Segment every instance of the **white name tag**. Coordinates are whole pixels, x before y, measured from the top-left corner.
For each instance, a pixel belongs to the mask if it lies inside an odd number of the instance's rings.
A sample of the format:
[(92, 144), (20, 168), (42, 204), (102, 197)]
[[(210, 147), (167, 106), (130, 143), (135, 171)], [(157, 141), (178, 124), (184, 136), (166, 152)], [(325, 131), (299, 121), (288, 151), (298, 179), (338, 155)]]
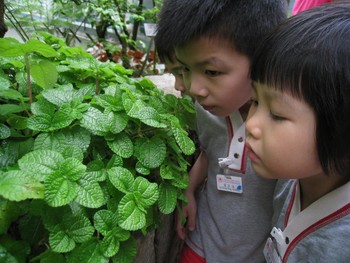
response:
[(263, 252), (267, 263), (281, 263), (282, 261), (278, 254), (276, 250), (275, 245), (270, 237), (269, 237), (265, 245)]
[(235, 176), (218, 174), (216, 177), (217, 185), (217, 189), (221, 191), (224, 191), (236, 193), (243, 193), (243, 191), (242, 178), (238, 176)]

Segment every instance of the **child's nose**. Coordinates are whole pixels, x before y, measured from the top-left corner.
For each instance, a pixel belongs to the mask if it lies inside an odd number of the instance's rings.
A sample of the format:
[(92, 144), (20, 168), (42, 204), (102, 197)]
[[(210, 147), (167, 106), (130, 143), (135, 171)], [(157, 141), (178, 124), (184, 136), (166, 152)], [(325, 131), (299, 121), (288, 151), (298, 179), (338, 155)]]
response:
[(259, 139), (261, 136), (262, 132), (261, 127), (260, 118), (255, 110), (250, 109), (246, 122), (246, 138), (251, 137), (255, 139)]
[(202, 81), (200, 77), (192, 75), (190, 85), (190, 90), (189, 90), (192, 96), (200, 97), (204, 97), (208, 96), (208, 91), (206, 87), (204, 82)]
[(175, 77), (175, 83), (174, 87), (177, 91), (184, 92), (185, 92), (186, 88), (185, 87), (184, 82), (182, 78), (183, 77)]

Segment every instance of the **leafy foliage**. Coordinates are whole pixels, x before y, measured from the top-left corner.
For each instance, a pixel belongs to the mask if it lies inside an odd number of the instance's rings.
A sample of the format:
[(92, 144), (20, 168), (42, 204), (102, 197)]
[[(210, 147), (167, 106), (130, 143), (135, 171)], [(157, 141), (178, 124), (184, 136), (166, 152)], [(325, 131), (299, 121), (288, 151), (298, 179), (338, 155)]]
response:
[(132, 72), (115, 63), (101, 63), (80, 48), (67, 46), (62, 40), (42, 32), (37, 39), (22, 43), (10, 38), (0, 39), (0, 139), (0, 253), (6, 262), (25, 262), (29, 260), (45, 262), (132, 262), (136, 254), (136, 242), (135, 235), (139, 232), (145, 233), (156, 226), (155, 218), (158, 213), (168, 214), (173, 212), (179, 199), (183, 198), (181, 192), (188, 184), (186, 155), (194, 153), (194, 145), (187, 132), (191, 130), (194, 111), (191, 99), (166, 95), (147, 79), (139, 81), (129, 77)]

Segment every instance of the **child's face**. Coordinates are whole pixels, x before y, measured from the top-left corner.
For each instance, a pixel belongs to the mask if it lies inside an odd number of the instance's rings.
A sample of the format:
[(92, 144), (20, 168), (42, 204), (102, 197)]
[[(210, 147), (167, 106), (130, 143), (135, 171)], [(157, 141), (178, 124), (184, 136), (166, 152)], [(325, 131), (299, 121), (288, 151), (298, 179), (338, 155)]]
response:
[(183, 79), (182, 72), (182, 67), (180, 63), (176, 61), (175, 55), (173, 61), (168, 60), (170, 59), (165, 59), (165, 65), (168, 70), (175, 78), (175, 83), (174, 87), (176, 90), (181, 92), (181, 94), (185, 94), (185, 90), (186, 91)]
[(304, 178), (321, 174), (322, 170), (317, 153), (315, 133), (316, 127), (315, 114), (308, 104), (291, 96), (287, 93), (280, 92), (259, 83), (255, 83), (253, 90), (253, 101), (247, 119), (246, 126), (248, 155), (251, 159), (254, 170), (261, 176), (267, 178)]
[(207, 110), (213, 114), (219, 116), (227, 116), (231, 113), (237, 110), (247, 102), (251, 96), (251, 82), (249, 78), (249, 60), (246, 56), (239, 53), (227, 43), (218, 39), (213, 39), (201, 38), (189, 42), (189, 43), (176, 49), (176, 57), (183, 67), (183, 77), (185, 85), (191, 95)]

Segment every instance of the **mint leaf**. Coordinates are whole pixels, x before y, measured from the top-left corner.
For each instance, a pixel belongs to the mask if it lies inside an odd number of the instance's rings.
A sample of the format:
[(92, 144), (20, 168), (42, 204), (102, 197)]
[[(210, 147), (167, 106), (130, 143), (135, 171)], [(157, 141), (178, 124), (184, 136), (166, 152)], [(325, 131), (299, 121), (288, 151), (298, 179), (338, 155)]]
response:
[[(53, 104), (60, 107), (61, 106), (66, 103), (70, 103), (73, 99), (78, 97), (76, 92), (73, 90), (69, 90), (53, 89), (49, 89), (47, 90), (42, 92), (43, 97)], [(81, 96), (81, 100), (83, 99)]]
[(62, 161), (59, 168), (60, 172), (60, 173), (63, 177), (72, 181), (75, 181), (81, 178), (84, 174), (86, 170), (86, 166), (83, 164), (78, 160), (74, 158), (66, 158), (66, 159)]
[(0, 181), (0, 195), (9, 200), (14, 201), (20, 201), (28, 199), (44, 199), (44, 187), (41, 183), (34, 179), (28, 176), (21, 171), (16, 170), (12, 170), (1, 174)]
[(117, 134), (123, 131), (127, 126), (129, 118), (125, 113), (115, 113), (114, 112), (113, 117), (110, 123), (110, 130), (113, 134)]
[(115, 139), (112, 141), (108, 141), (107, 143), (113, 152), (124, 158), (128, 158), (132, 156), (133, 152), (133, 144), (131, 140), (126, 134), (123, 133), (115, 135)]
[(70, 251), (74, 249), (76, 245), (74, 240), (73, 239), (69, 237), (68, 233), (67, 233), (58, 226), (54, 228), (54, 231), (50, 232), (49, 239), (49, 243), (53, 251), (59, 253), (65, 253)]
[(117, 226), (117, 217), (114, 213), (109, 210), (98, 210), (94, 215), (94, 225), (95, 229), (101, 233), (103, 235), (107, 235), (107, 233)]
[(175, 122), (173, 118), (171, 121), (171, 128), (177, 143), (181, 149), (184, 154), (189, 155), (193, 154), (195, 150), (195, 146), (193, 142), (188, 136), (187, 132), (182, 129), (178, 122)]
[(140, 209), (137, 205), (134, 194), (130, 193), (124, 196), (121, 200), (118, 206), (118, 223), (123, 229), (133, 231), (140, 229), (142, 229), (146, 224), (146, 217), (144, 211), (144, 209)]
[(0, 124), (0, 139), (5, 139), (11, 136), (11, 132), (10, 128), (5, 125), (1, 123)]
[(61, 154), (57, 152), (48, 150), (36, 150), (38, 151), (33, 151), (27, 154), (21, 158), (18, 162), (20, 169), (32, 176), (34, 178), (40, 181), (44, 181), (47, 176), (51, 174), (59, 168), (60, 163), (64, 160)]
[(130, 192), (132, 189), (134, 178), (133, 174), (127, 169), (122, 167), (114, 167), (107, 171), (109, 179), (113, 185), (115, 187), (120, 191), (126, 194)]
[(110, 116), (107, 114), (102, 113), (102, 112), (95, 108), (91, 107), (83, 114), (83, 118), (81, 120), (81, 125), (84, 129), (85, 128), (95, 135), (97, 135), (104, 136), (109, 130), (109, 125)]
[(136, 256), (137, 251), (136, 246), (136, 240), (132, 237), (127, 240), (128, 241), (122, 242), (120, 243), (120, 247), (118, 252), (116, 256), (113, 257), (113, 262), (124, 263), (133, 263)]
[(147, 168), (156, 168), (160, 166), (163, 162), (166, 156), (166, 146), (163, 140), (157, 137), (153, 137), (150, 139), (138, 139), (137, 146), (137, 157), (140, 162)]
[(38, 63), (31, 65), (31, 69), (30, 73), (33, 79), (38, 85), (44, 89), (49, 89), (53, 87), (56, 83), (57, 82), (58, 74), (56, 67), (52, 62), (45, 60), (43, 60)]
[(94, 180), (97, 180), (90, 175), (92, 174), (86, 174), (77, 182), (78, 186), (78, 193), (76, 197), (75, 201), (82, 205), (82, 206), (90, 208), (98, 208), (105, 204), (105, 196), (103, 191), (99, 184)]
[(48, 176), (45, 182), (45, 200), (50, 206), (55, 207), (63, 206), (70, 203), (74, 200), (77, 195), (78, 191), (78, 184), (67, 179), (59, 172), (55, 172)]
[(169, 214), (173, 212), (175, 210), (177, 202), (177, 188), (168, 183), (161, 183), (159, 187), (159, 193), (158, 206), (160, 210), (163, 214)]
[(70, 238), (72, 238), (75, 242), (79, 243), (83, 243), (89, 241), (92, 237), (94, 233), (95, 229), (94, 228), (91, 224), (88, 218), (83, 215), (70, 215), (66, 217), (65, 216), (63, 223), (64, 227)]
[(99, 241), (97, 238), (92, 238), (92, 239), (78, 246), (68, 255), (68, 259), (67, 262), (74, 263), (97, 263), (95, 262), (102, 263), (108, 263), (109, 259), (103, 256), (100, 248)]
[(135, 180), (133, 185), (133, 189), (141, 194), (141, 199), (140, 201), (145, 208), (149, 207), (157, 201), (159, 195), (157, 183), (151, 183), (145, 178), (141, 177), (137, 177)]

